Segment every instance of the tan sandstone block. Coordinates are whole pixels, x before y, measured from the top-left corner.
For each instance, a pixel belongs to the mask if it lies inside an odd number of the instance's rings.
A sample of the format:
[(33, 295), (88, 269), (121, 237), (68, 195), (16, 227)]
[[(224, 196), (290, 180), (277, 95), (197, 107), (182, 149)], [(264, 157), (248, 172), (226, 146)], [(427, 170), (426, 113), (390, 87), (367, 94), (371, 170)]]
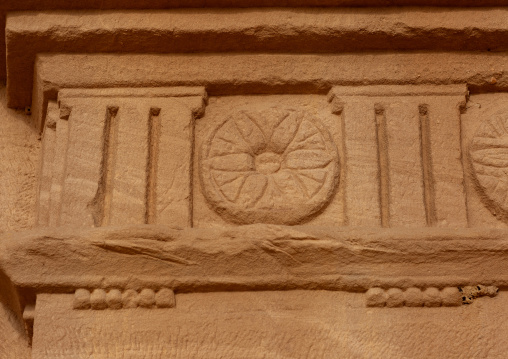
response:
[(462, 303), (461, 293), (460, 293), (458, 288), (456, 287), (446, 287), (441, 290), (442, 305), (445, 306), (460, 306)]
[(132, 289), (126, 289), (122, 294), (122, 298), (123, 308), (127, 308), (127, 309), (131, 308), (135, 308), (138, 306), (139, 302), (139, 296), (138, 292)]
[(387, 139), (389, 190), (389, 224), (394, 227), (407, 226), (422, 227), (426, 225), (426, 218), (425, 214), (422, 164), (418, 109), (418, 101), (407, 97), (400, 97), (387, 100), (380, 98), (376, 100), (383, 108), (386, 124)]
[(175, 306), (175, 296), (174, 292), (170, 289), (166, 288), (161, 288), (155, 295), (155, 302), (158, 308), (170, 308)]
[(112, 309), (118, 309), (122, 308), (123, 305), (122, 300), (122, 293), (120, 290), (116, 289), (112, 289), (107, 292), (106, 298), (106, 302), (109, 308)]
[(90, 301), (91, 309), (97, 310), (101, 310), (106, 309), (108, 305), (107, 302), (107, 294), (105, 290), (101, 289), (94, 289), (91, 294), (90, 297)]
[[(154, 216), (150, 223), (170, 224), (182, 227), (192, 226), (191, 207), (192, 200), (191, 177), (191, 168), (193, 148), (194, 116), (190, 108), (184, 103), (174, 98), (166, 98), (156, 102), (161, 109), (157, 119), (159, 128), (157, 134), (159, 139), (157, 155), (152, 157), (156, 171), (153, 178), (156, 195), (153, 200), (152, 209)], [(196, 103), (202, 100), (196, 97)]]
[(404, 293), (401, 289), (397, 288), (391, 288), (386, 291), (387, 298), (386, 301), (386, 306), (389, 307), (402, 307), (404, 304), (405, 299), (404, 297)]
[(66, 225), (89, 226), (124, 225), (129, 223), (146, 224), (162, 223), (181, 227), (192, 226), (191, 204), (192, 200), (191, 175), (194, 117), (202, 113), (206, 94), (203, 88), (175, 88), (132, 89), (65, 89), (59, 94), (60, 118), (56, 125), (55, 162), (48, 158), (43, 165), (52, 167), (52, 187), (50, 193), (50, 222), (51, 226)]
[(375, 117), (373, 102), (369, 98), (361, 97), (338, 97), (336, 101), (344, 103), (342, 113), (345, 159), (344, 174), (344, 186), (347, 216), (347, 223), (351, 226), (381, 226), (379, 167), (378, 146)]
[(381, 288), (370, 288), (366, 293), (366, 303), (367, 307), (384, 307), (386, 304), (388, 296), (385, 290)]
[(437, 307), (441, 306), (442, 302), (441, 291), (440, 293), (439, 289), (432, 287), (428, 287), (430, 288), (426, 288), (423, 292), (423, 296), (424, 306), (427, 307)]
[(465, 103), (465, 96), (449, 95), (423, 99), (422, 103), (429, 105), (427, 109), (429, 138), (430, 164), (434, 186), (434, 199), (435, 221), (434, 225), (442, 227), (464, 227), (468, 225), (467, 216), (464, 171), (462, 165), (462, 158), (466, 156), (461, 147), (461, 128), (460, 113)]
[(103, 225), (122, 225), (132, 223), (145, 224), (146, 208), (146, 196), (147, 164), (149, 137), (150, 105), (139, 99), (114, 98), (110, 100), (119, 108), (114, 119), (116, 123), (112, 125), (110, 136), (109, 151), (113, 151), (109, 170), (112, 174), (110, 180), (110, 203), (106, 204), (110, 208), (105, 208), (105, 216)]

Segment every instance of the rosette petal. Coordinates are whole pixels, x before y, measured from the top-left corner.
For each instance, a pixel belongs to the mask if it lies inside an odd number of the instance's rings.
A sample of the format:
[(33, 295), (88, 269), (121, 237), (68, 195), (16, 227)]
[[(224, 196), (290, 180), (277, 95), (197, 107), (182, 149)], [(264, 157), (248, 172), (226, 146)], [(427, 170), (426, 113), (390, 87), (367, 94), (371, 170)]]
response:
[(236, 203), (241, 205), (247, 208), (251, 208), (261, 199), (265, 192), (268, 183), (267, 179), (265, 175), (253, 172), (247, 176), (244, 183), (240, 190), (240, 193), (236, 202)]
[(310, 150), (297, 150), (291, 152), (287, 154), (283, 163), (286, 168), (293, 169), (310, 169), (323, 168), (327, 166), (333, 159), (328, 153), (324, 151)]
[(326, 150), (326, 145), (322, 135), (318, 128), (311, 122), (307, 120), (303, 120), (292, 142), (288, 147), (288, 152), (300, 149), (315, 150)]
[(283, 170), (278, 172), (272, 176), (275, 186), (277, 186), (279, 190), (283, 195), (284, 199), (289, 202), (300, 201), (309, 197), (303, 184), (292, 170)]
[(505, 135), (500, 138), (481, 137), (477, 138), (473, 141), (471, 155), (473, 160), (478, 163), (488, 166), (497, 167), (508, 167), (508, 136)]
[(314, 196), (322, 187), (326, 180), (327, 176), (327, 171), (324, 169), (316, 169), (308, 170), (300, 169), (295, 171), (296, 175), (305, 188), (309, 196), (310, 197)]
[(284, 116), (282, 121), (276, 126), (272, 134), (269, 149), (276, 153), (282, 154), (294, 138), (298, 130), (302, 114), (296, 112), (292, 112)]
[(240, 172), (251, 171), (255, 169), (254, 161), (253, 157), (249, 154), (245, 153), (241, 153), (237, 154), (232, 154), (221, 156), (214, 157), (207, 160), (209, 164), (211, 169), (219, 170), (223, 171)]
[(480, 187), (484, 192), (487, 197), (491, 200), (496, 212), (501, 210), (508, 214), (508, 116), (505, 114), (490, 117), (479, 126), (471, 144), (470, 151), (470, 155), (476, 178)]
[(241, 113), (234, 121), (235, 126), (243, 139), (249, 146), (252, 154), (257, 154), (261, 152), (266, 148), (267, 144), (266, 138), (258, 124), (252, 115), (248, 115), (245, 113)]
[(211, 143), (209, 152), (208, 156), (211, 157), (222, 156), (227, 154), (244, 153), (250, 153), (250, 146), (245, 141), (235, 125), (233, 121), (226, 121), (217, 131)]
[(212, 173), (212, 177), (215, 182), (223, 195), (230, 201), (233, 202), (237, 200), (240, 190), (244, 184), (247, 177), (251, 172), (231, 172), (214, 170)]

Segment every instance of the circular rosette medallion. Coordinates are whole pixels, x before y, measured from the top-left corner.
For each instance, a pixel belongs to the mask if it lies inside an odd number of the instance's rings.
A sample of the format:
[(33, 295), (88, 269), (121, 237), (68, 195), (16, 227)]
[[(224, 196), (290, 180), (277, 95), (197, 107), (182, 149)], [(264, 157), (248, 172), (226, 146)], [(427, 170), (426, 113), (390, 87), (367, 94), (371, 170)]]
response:
[(470, 155), (472, 164), (477, 181), (480, 188), (496, 209), (508, 214), (508, 115), (504, 114), (499, 114), (492, 117), (480, 125), (473, 139), (470, 149)]
[(325, 206), (333, 195), (339, 176), (339, 164), (337, 150), (329, 133), (316, 118), (303, 111), (270, 108), (264, 111), (240, 111), (231, 115), (213, 131), (208, 140), (203, 145), (200, 159), (201, 181), (204, 194), (215, 210), (222, 216), (231, 221), (242, 224), (257, 223), (294, 224), (305, 221)]

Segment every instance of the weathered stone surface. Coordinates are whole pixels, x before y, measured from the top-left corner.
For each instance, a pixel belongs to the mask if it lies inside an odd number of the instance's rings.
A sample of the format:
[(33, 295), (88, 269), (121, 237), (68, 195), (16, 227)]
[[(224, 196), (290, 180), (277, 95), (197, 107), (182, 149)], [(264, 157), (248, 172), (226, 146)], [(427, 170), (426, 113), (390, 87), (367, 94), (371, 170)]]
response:
[(344, 166), (345, 205), (349, 224), (355, 226), (417, 226), (438, 226), (465, 227), (467, 223), (461, 158), (460, 117), (459, 109), (464, 106), (467, 90), (463, 85), (450, 86), (393, 86), (333, 87), (329, 94), (332, 110), (338, 114), (343, 122)]
[[(365, 5), (374, 0), (287, 0), (277, 5), (295, 8), (260, 8), (274, 3), (262, 0), (243, 0), (234, 6), (261, 6), (256, 8), (154, 10), (185, 5), (176, 1), (107, 2), (74, 4), (7, 0), (0, 5), (0, 26), (5, 20), (4, 9), (33, 7), (31, 12), (8, 13), (6, 26), (7, 92), (0, 92), (0, 115), (6, 118), (0, 146), (0, 354), (0, 358), (82, 358), (317, 357), (462, 358), (504, 358), (506, 351), (505, 299), (508, 286), (508, 159), (508, 109), (506, 105), (508, 45), (506, 41), (508, 12), (503, 8), (342, 8), (338, 5)], [(27, 128), (27, 117), (6, 108), (7, 104), (26, 107), (36, 128)], [(227, 0), (191, 1), (186, 6), (225, 7)], [(391, 5), (429, 3), (434, 0), (397, 0)], [(40, 12), (48, 7), (74, 9), (66, 12)], [(0, 60), (5, 37), (0, 29)]]
[(96, 359), (135, 358), (264, 358), (334, 358), (338, 353), (345, 358), (385, 357), (394, 358), (458, 358), (463, 357), (502, 358), (508, 349), (505, 333), (508, 329), (504, 317), (508, 300), (505, 292), (494, 298), (481, 298), (469, 306), (429, 308), (366, 308), (362, 294), (320, 291), (290, 291), (286, 292), (197, 293), (177, 295), (177, 307), (170, 309), (137, 309), (114, 311), (72, 311), (72, 295), (39, 295), (37, 301), (37, 314), (39, 319), (35, 327), (33, 357), (39, 359), (80, 358), (92, 355)]
[(162, 226), (114, 227), (87, 229), (66, 228), (38, 230), (21, 234), (5, 233), (0, 238), (0, 266), (18, 286), (73, 291), (77, 288), (138, 288), (167, 287), (182, 291), (249, 289), (273, 289), (314, 288), (356, 291), (364, 291), (375, 286), (406, 288), (413, 286), (442, 288), (452, 286), (483, 284), (503, 287), (508, 285), (506, 230), (428, 228), (424, 231), (420, 229), (355, 229), (335, 227), (300, 226), (291, 227), (260, 224), (233, 228), (177, 229)]
[(94, 226), (162, 223), (184, 227), (191, 225), (191, 170), (193, 147), (193, 127), (194, 115), (199, 112), (204, 100), (204, 90), (199, 88), (140, 89), (84, 90), (65, 90), (59, 95), (58, 106), (53, 103), (46, 119), (51, 127), (42, 135), (45, 146), (39, 189), (39, 217), (42, 221), (47, 216), (46, 225), (57, 226), (65, 225)]
[(37, 133), (30, 126), (30, 118), (22, 113), (6, 108), (5, 87), (0, 87), (0, 118), (2, 123), (0, 133), (0, 232), (6, 231), (25, 230), (31, 228), (35, 223), (35, 211), (37, 192), (37, 179), (36, 174), (39, 168), (39, 156), (40, 144)]

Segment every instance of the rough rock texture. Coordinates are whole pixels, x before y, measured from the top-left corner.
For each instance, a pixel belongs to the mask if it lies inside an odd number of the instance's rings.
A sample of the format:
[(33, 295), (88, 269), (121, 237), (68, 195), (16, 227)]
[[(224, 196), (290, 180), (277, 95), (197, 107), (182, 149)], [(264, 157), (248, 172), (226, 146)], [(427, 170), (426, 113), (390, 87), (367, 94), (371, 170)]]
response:
[(36, 174), (39, 170), (39, 155), (40, 145), (39, 136), (30, 124), (30, 117), (21, 112), (8, 109), (6, 105), (6, 87), (0, 87), (0, 118), (1, 122), (0, 143), (0, 232), (7, 231), (30, 229), (35, 223), (35, 209), (37, 194), (37, 181)]
[[(6, 108), (6, 87), (0, 87), (0, 117), (2, 124), (0, 135), (0, 233), (7, 231), (19, 231), (31, 228), (35, 223), (35, 214), (34, 210), (37, 196), (37, 181), (36, 174), (38, 170), (40, 144), (38, 135), (29, 122), (29, 117), (23, 113)], [(0, 271), (0, 357), (7, 359), (30, 359), (30, 352), (27, 335), (24, 324), (21, 318), (21, 310), (19, 306), (19, 299), (13, 288), (9, 279), (4, 273)]]
[[(345, 358), (503, 358), (508, 350), (506, 335), (508, 325), (504, 319), (508, 297), (505, 292), (494, 298), (480, 298), (468, 306), (445, 308), (365, 308), (363, 294), (320, 291), (290, 291), (286, 292), (201, 293), (176, 295), (176, 308), (93, 311), (72, 310), (72, 295), (39, 295), (38, 300), (38, 319), (35, 329), (33, 359), (68, 359), (92, 357), (99, 359), (133, 358), (309, 358), (334, 358), (338, 356)], [(99, 339), (103, 345), (94, 345)]]

